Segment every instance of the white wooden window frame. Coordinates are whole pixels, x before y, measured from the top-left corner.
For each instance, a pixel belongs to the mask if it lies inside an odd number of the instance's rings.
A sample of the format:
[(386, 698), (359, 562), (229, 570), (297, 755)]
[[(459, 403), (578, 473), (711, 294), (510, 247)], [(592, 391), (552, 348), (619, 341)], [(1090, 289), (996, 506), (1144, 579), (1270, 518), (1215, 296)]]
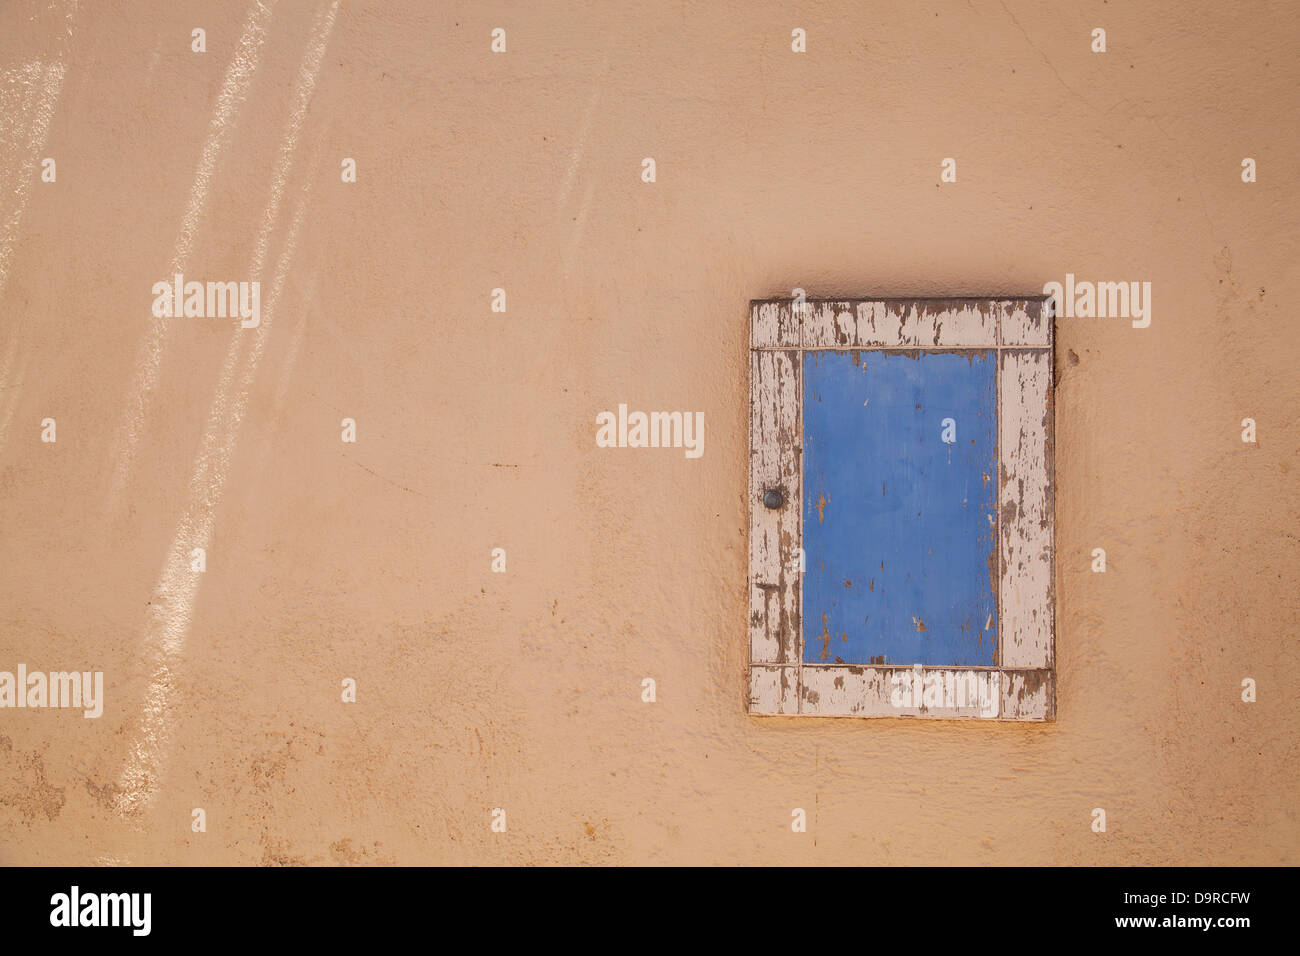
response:
[[(749, 713), (757, 715), (844, 717), (915, 717), (1042, 721), (1055, 719), (1053, 487), (1053, 324), (1048, 297), (1020, 299), (984, 298), (805, 300), (780, 299), (751, 301), (749, 535)], [(998, 553), (998, 638), (993, 667), (879, 666), (809, 663), (803, 662), (802, 585), (798, 564), (802, 540), (802, 352), (812, 350), (886, 350), (988, 349), (997, 351)], [(910, 701), (892, 691), (905, 677), (918, 688), (933, 683), (937, 692)], [(771, 490), (781, 491), (783, 503), (775, 509), (764, 506), (764, 495)]]

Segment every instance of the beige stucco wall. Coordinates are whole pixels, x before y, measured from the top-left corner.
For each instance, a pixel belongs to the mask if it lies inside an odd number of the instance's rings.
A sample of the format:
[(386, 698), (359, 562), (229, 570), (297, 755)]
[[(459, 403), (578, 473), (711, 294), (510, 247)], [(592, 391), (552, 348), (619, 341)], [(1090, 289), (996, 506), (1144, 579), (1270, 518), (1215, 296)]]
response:
[[(970, 3), (453, 4), (278, 1), (265, 17), (238, 3), (69, 4), (7, 3), (0, 14), (0, 669), (103, 670), (107, 703), (99, 720), (64, 710), (0, 710), (0, 863), (1295, 863), (1297, 858), (1297, 375), (1297, 17), (1290, 3)], [(1085, 280), (1152, 282), (1152, 323), (1063, 318), (1058, 325), (1057, 462), (1058, 721), (1048, 726), (746, 717), (747, 301), (801, 287), (821, 296), (1035, 293), (1070, 272)], [(241, 332), (230, 319), (153, 320), (150, 288), (183, 259), (187, 278), (263, 282), (262, 327)], [(705, 411), (705, 452), (596, 449), (594, 416), (617, 405)], [(206, 574), (176, 559), (206, 540)], [(56, 158), (57, 182), (41, 183), (38, 158)], [(1108, 573), (1088, 571), (1093, 547), (1107, 549)], [(492, 548), (507, 549), (507, 574), (489, 572)], [(1089, 52), (1092, 28), (1106, 28), (1108, 53)], [(957, 159), (958, 182), (939, 184), (943, 158)], [(1241, 182), (1242, 157), (1258, 160), (1258, 183)], [(357, 420), (357, 444), (340, 442), (341, 418)], [(807, 30), (808, 53), (791, 53), (791, 28)], [(507, 809), (507, 833), (489, 832), (493, 807)], [(189, 52), (194, 26), (207, 29), (207, 53)], [(340, 182), (342, 157), (356, 158), (357, 183)], [(1258, 444), (1240, 441), (1242, 418), (1258, 422)], [(1258, 702), (1240, 701), (1242, 678), (1258, 680)], [(507, 53), (488, 50), (495, 26), (507, 29)], [(807, 809), (808, 833), (790, 832), (794, 807)], [(657, 160), (657, 183), (640, 182), (642, 158)], [(358, 702), (341, 703), (342, 678), (357, 680)], [(57, 419), (57, 443), (40, 442), (44, 417)], [(489, 311), (494, 287), (508, 293), (506, 314)], [(1107, 810), (1107, 833), (1090, 831), (1094, 807)], [(657, 703), (640, 701), (645, 676), (657, 680)], [(190, 831), (194, 807), (206, 809), (207, 833)]]

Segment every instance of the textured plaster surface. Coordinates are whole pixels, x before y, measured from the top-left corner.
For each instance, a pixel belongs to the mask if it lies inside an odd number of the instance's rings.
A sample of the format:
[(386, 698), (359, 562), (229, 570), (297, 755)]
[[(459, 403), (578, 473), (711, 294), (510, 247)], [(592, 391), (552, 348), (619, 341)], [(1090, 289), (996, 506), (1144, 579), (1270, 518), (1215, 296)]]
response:
[[(490, 4), (278, 2), (261, 15), (246, 3), (5, 3), (0, 22), (0, 667), (103, 670), (107, 702), (97, 721), (63, 710), (0, 710), (0, 863), (759, 863), (960, 864), (1297, 863), (1297, 816), (1297, 358), (1297, 18), (1290, 4), (924, 3)], [(747, 717), (748, 301), (803, 288), (815, 296), (1034, 295), (1069, 272), (1084, 280), (1152, 282), (1151, 327), (1113, 318), (1059, 319), (1056, 408), (1057, 718), (1050, 726)], [(261, 262), (263, 328), (198, 318), (172, 320), (154, 339), (150, 289), (180, 257), (195, 280), (248, 280)], [(705, 454), (595, 447), (594, 415), (619, 405), (705, 411)], [(174, 556), (192, 534), (207, 535), (207, 572), (191, 582)], [(808, 53), (790, 53), (791, 28), (808, 30)], [(507, 549), (508, 573), (489, 572), (491, 548)], [(507, 29), (508, 53), (488, 52), (495, 26)], [(356, 158), (358, 182), (339, 182), (342, 157)], [(957, 159), (958, 182), (939, 184), (943, 158)], [(508, 832), (489, 831), (491, 808), (507, 809)], [(1258, 680), (1258, 703), (1240, 702), (1242, 678)], [(357, 444), (340, 442), (341, 418), (357, 420)], [(1241, 443), (1242, 418), (1258, 421), (1258, 444)], [(1096, 26), (1108, 30), (1108, 53), (1088, 51)], [(1108, 572), (1089, 572), (1092, 548), (1106, 548)], [(207, 29), (207, 53), (189, 52), (193, 27)], [(1241, 183), (1244, 156), (1258, 160), (1259, 182)], [(57, 182), (39, 181), (43, 156), (57, 159)], [(57, 444), (39, 441), (44, 417), (57, 419)], [(489, 311), (494, 287), (508, 290), (508, 312)], [(807, 809), (808, 833), (790, 832), (794, 807)], [(357, 680), (357, 703), (340, 702), (342, 678)], [(1090, 832), (1092, 808), (1107, 810), (1107, 833)], [(657, 160), (657, 183), (640, 181), (642, 158)], [(657, 703), (640, 701), (642, 678), (657, 680)], [(192, 808), (207, 810), (207, 833), (191, 832)]]

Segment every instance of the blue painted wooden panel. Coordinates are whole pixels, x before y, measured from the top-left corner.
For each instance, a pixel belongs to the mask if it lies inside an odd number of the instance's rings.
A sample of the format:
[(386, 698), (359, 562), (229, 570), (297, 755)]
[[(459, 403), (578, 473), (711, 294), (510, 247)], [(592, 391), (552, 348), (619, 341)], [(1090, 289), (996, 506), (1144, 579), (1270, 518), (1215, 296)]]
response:
[[(958, 352), (809, 351), (804, 353), (804, 417), (803, 536), (807, 566), (803, 581), (804, 659), (807, 663), (993, 665), (997, 627), (996, 562), (997, 453), (996, 448), (996, 352), (971, 350)], [(950, 434), (954, 443), (944, 442), (945, 419), (952, 419)]]

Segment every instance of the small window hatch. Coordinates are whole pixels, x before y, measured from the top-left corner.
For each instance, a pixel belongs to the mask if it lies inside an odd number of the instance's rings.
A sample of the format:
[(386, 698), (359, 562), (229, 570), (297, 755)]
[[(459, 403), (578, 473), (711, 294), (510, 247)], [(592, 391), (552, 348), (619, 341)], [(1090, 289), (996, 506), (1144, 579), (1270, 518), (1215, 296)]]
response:
[(1019, 299), (764, 300), (751, 303), (750, 567), (750, 713), (768, 715), (967, 718), (1040, 721), (1054, 719), (1054, 633), (1052, 323), (1046, 297)]

